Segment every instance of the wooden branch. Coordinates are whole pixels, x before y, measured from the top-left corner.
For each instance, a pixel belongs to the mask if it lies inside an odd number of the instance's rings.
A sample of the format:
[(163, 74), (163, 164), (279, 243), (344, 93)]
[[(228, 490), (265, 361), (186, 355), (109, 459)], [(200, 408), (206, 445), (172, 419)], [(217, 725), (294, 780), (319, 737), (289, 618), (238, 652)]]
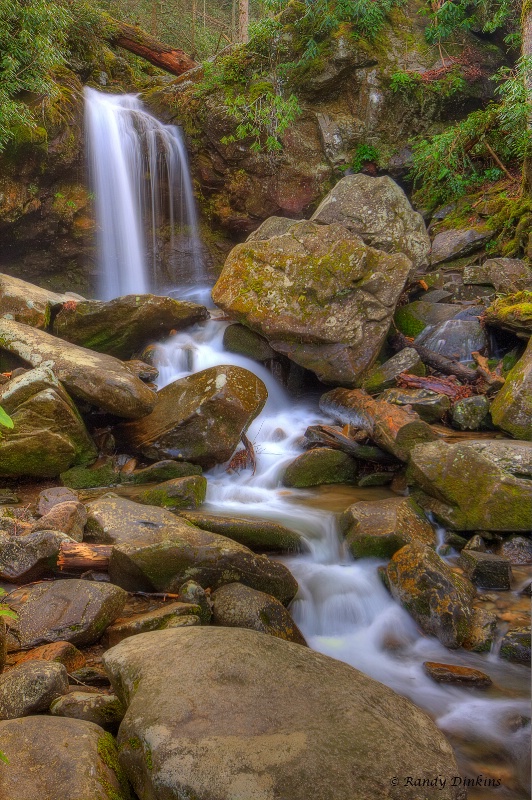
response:
[(460, 380), (465, 383), (474, 383), (479, 379), (479, 374), (477, 370), (473, 370), (454, 360), (446, 357), (434, 352), (423, 346), (415, 343), (399, 332), (390, 338), (390, 343), (393, 348), (397, 352), (407, 347), (413, 348), (417, 352), (424, 364), (441, 373), (448, 375), (454, 375)]
[(386, 453), (376, 447), (368, 445), (361, 445), (352, 438), (344, 434), (341, 428), (325, 425), (314, 425), (307, 428), (304, 435), (309, 442), (322, 444), (332, 448), (337, 449), (363, 461), (370, 461), (376, 463), (391, 464), (393, 460), (388, 453)]
[(108, 17), (109, 27), (108, 41), (112, 44), (123, 48), (146, 60), (150, 63), (174, 75), (179, 76), (198, 65), (185, 51), (162, 43), (139, 27), (118, 21)]
[(418, 388), (434, 392), (448, 396), (453, 402), (473, 395), (473, 391), (470, 386), (464, 386), (450, 379), (440, 378), (433, 376), (422, 377), (413, 375), (408, 373), (402, 373), (397, 379), (397, 385), (402, 388)]
[(376, 444), (402, 461), (408, 461), (410, 452), (415, 445), (436, 440), (439, 436), (416, 413), (381, 400), (376, 400), (361, 390), (355, 389), (351, 390), (338, 388), (331, 391), (322, 396), (320, 400), (320, 407), (323, 412), (332, 416), (342, 423), (351, 423), (364, 430)]
[(57, 564), (60, 571), (69, 570), (82, 572), (93, 569), (97, 571), (108, 571), (109, 561), (112, 549), (112, 545), (103, 545), (79, 543), (62, 542), (60, 549)]

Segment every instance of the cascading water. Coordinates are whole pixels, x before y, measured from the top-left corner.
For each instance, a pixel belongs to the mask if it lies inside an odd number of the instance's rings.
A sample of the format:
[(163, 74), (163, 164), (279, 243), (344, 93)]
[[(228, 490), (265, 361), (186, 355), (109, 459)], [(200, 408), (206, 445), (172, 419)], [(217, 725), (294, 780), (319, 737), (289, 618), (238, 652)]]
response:
[[(186, 150), (178, 127), (165, 125), (149, 114), (136, 95), (109, 95), (86, 87), (85, 92), (86, 133), (91, 183), (95, 198), (100, 279), (99, 294), (102, 299), (111, 299), (122, 295), (152, 291), (171, 291), (177, 284), (195, 286), (204, 282), (202, 253), (198, 229), (197, 215)], [(159, 232), (163, 223), (169, 227), (168, 257), (163, 253)]]

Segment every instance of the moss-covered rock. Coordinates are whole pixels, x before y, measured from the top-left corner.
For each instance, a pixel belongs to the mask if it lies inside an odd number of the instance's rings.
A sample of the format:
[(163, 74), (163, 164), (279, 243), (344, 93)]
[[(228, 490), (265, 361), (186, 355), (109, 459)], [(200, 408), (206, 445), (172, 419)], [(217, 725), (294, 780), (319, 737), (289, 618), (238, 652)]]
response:
[(512, 443), (501, 441), (470, 440), (452, 444), (436, 442), (416, 446), (412, 452), (407, 475), (415, 496), (426, 511), (432, 512), (441, 523), (454, 530), (480, 530), (510, 532), (529, 531), (532, 517), (532, 446), (524, 442)]
[(395, 388), (391, 388), (384, 391), (381, 396), (381, 399), (389, 403), (403, 407), (406, 406), (411, 406), (412, 410), (417, 413), (422, 420), (429, 423), (440, 421), (450, 409), (451, 405), (449, 397), (429, 390), (421, 389)]
[(181, 330), (207, 318), (209, 314), (204, 307), (193, 303), (179, 301), (169, 297), (149, 295), (128, 295), (106, 302), (88, 300), (72, 303), (62, 309), (54, 319), (53, 328), (54, 335), (80, 346), (121, 359), (128, 359), (141, 348), (155, 339), (161, 339), (168, 335), (171, 330)]
[(532, 291), (521, 291), (521, 292), (503, 297), (498, 298), (490, 305), (486, 311), (485, 316), (486, 323), (512, 332), (521, 337), (528, 339), (532, 334)]
[(490, 408), (492, 420), (496, 426), (509, 433), (517, 439), (532, 441), (532, 338), (528, 344), (524, 354), (507, 375), (505, 383), (493, 401)]
[(531, 659), (531, 634), (529, 629), (515, 629), (507, 632), (501, 642), (500, 653), (500, 657), (508, 661), (523, 664), (530, 667)]
[(234, 366), (216, 366), (173, 382), (158, 392), (156, 406), (153, 412), (135, 423), (124, 424), (115, 430), (125, 445), (150, 458), (177, 458), (208, 468), (217, 463), (223, 463), (231, 457), (243, 433), (262, 409), (267, 399), (267, 391), (262, 381), (246, 369)]
[(322, 381), (352, 386), (359, 375), (373, 363), (387, 334), (393, 311), (411, 268), (411, 262), (402, 254), (392, 255), (367, 247), (359, 237), (338, 224), (325, 225), (309, 222), (300, 222), (290, 227), (287, 233), (267, 240), (247, 242), (236, 246), (229, 255), (221, 275), (213, 290), (213, 300), (223, 309), (268, 340), (272, 347), (302, 366), (313, 371)]
[(134, 497), (139, 503), (175, 510), (186, 508), (196, 508), (204, 502), (207, 489), (207, 481), (205, 477), (197, 475), (187, 476), (188, 477), (175, 478), (144, 490)]
[(80, 467), (74, 467), (60, 474), (61, 480), (64, 486), (75, 490), (110, 486), (114, 486), (120, 483), (120, 475), (114, 463), (110, 462), (92, 468)]
[(416, 542), (407, 545), (395, 553), (386, 570), (387, 580), (392, 594), (411, 615), (426, 633), (435, 636), (448, 648), (458, 648), (466, 638), (473, 616), (471, 602), (475, 594), (472, 584), (452, 571), (450, 567), (429, 546)]
[(450, 261), (467, 255), (483, 248), (486, 242), (493, 238), (496, 232), (485, 224), (470, 228), (451, 229), (440, 232), (436, 235), (432, 243), (431, 258), (431, 265), (434, 266), (443, 262)]
[(36, 532), (27, 532), (16, 534), (0, 533), (0, 580), (16, 583), (25, 583), (45, 577), (50, 577), (57, 568), (57, 560), (62, 543), (73, 543), (72, 539), (60, 532), (53, 530), (43, 530)]
[(104, 635), (104, 642), (106, 647), (113, 647), (124, 639), (146, 632), (179, 626), (184, 619), (189, 624), (200, 624), (201, 608), (193, 603), (172, 602), (152, 611), (118, 619), (112, 625), (108, 627)]
[(246, 356), (256, 361), (261, 362), (267, 361), (273, 359), (276, 355), (275, 351), (271, 348), (266, 339), (243, 325), (237, 324), (232, 324), (227, 327), (224, 332), (223, 343), (225, 350)]
[(152, 464), (145, 468), (128, 473), (120, 473), (120, 483), (127, 484), (140, 485), (145, 483), (162, 482), (193, 475), (201, 475), (202, 471), (201, 467), (193, 464), (166, 459)]
[(452, 422), (454, 426), (460, 430), (479, 430), (488, 423), (490, 407), (489, 400), (483, 395), (478, 395), (460, 400), (453, 405), (452, 414)]
[(396, 380), (403, 372), (408, 372), (415, 375), (425, 375), (426, 371), (424, 366), (416, 350), (412, 348), (405, 348), (380, 365), (372, 367), (361, 379), (358, 385), (370, 394), (377, 394), (388, 388), (395, 386)]
[(451, 319), (459, 312), (460, 306), (445, 303), (431, 302), (423, 300), (418, 300), (399, 307), (396, 311), (394, 317), (394, 322), (399, 331), (406, 336), (415, 338), (429, 326), (433, 326)]
[(258, 518), (234, 517), (219, 516), (201, 511), (184, 511), (179, 514), (199, 528), (225, 536), (238, 542), (254, 551), (261, 552), (297, 552), (303, 549), (303, 542), (300, 534), (278, 523)]
[(357, 462), (347, 454), (335, 449), (322, 447), (310, 450), (302, 454), (289, 464), (282, 477), (282, 482), (284, 486), (296, 488), (304, 488), (326, 484), (355, 483), (358, 470)]
[(116, 695), (91, 693), (84, 691), (73, 691), (54, 701), (50, 707), (50, 714), (55, 717), (64, 717), (83, 720), (93, 723), (110, 732), (116, 732), (126, 710)]
[(0, 317), (17, 321), (37, 328), (46, 329), (50, 326), (52, 312), (57, 309), (70, 298), (8, 275), (0, 274)]
[(461, 551), (460, 564), (466, 574), (474, 584), (482, 588), (487, 589), (510, 590), (512, 572), (509, 560), (500, 556), (485, 552), (480, 552), (471, 548), (466, 547)]
[(411, 542), (418, 542), (432, 546), (436, 545), (436, 534), (421, 509), (412, 498), (392, 498), (378, 501), (358, 502), (350, 506), (341, 516), (339, 522), (340, 530), (346, 538), (347, 545), (355, 558), (372, 557), (387, 559), (392, 557), (395, 552)]

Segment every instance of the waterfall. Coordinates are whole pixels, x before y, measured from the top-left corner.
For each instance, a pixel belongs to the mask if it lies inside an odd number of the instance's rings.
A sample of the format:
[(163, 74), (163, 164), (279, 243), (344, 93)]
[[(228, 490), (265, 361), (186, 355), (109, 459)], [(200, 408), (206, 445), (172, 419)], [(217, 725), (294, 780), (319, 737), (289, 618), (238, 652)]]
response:
[[(147, 112), (136, 95), (112, 95), (85, 88), (86, 135), (91, 188), (94, 194), (97, 229), (99, 280), (98, 295), (106, 300), (127, 294), (155, 291), (164, 292), (183, 284), (193, 286), (204, 283), (202, 256), (195, 202), (185, 146), (179, 128), (163, 124)], [(163, 225), (168, 231), (167, 254), (163, 248), (160, 232)]]

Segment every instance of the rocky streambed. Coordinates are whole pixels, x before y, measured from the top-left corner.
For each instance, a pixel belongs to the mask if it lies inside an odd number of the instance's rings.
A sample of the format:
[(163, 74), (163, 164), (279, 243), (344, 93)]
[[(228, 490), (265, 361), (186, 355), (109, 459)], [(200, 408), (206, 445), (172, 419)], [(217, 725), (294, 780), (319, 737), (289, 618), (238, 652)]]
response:
[[(526, 798), (527, 794), (530, 565), (532, 561), (532, 423), (528, 296), (532, 283), (529, 267), (506, 258), (478, 265), (475, 284), (463, 269), (459, 288), (429, 288), (440, 252), (402, 192), (391, 180), (357, 175), (342, 180), (307, 222), (273, 218), (232, 251), (213, 293), (222, 315), (193, 303), (152, 295), (132, 295), (105, 303), (52, 292), (6, 276), (0, 276), (0, 404), (14, 424), (0, 430), (0, 579), (11, 612), (2, 635), (5, 666), (0, 679), (0, 748), (9, 762), (0, 768), (0, 796), (8, 798), (180, 798), (261, 800), (372, 797)], [(494, 297), (503, 275), (506, 294)]]

